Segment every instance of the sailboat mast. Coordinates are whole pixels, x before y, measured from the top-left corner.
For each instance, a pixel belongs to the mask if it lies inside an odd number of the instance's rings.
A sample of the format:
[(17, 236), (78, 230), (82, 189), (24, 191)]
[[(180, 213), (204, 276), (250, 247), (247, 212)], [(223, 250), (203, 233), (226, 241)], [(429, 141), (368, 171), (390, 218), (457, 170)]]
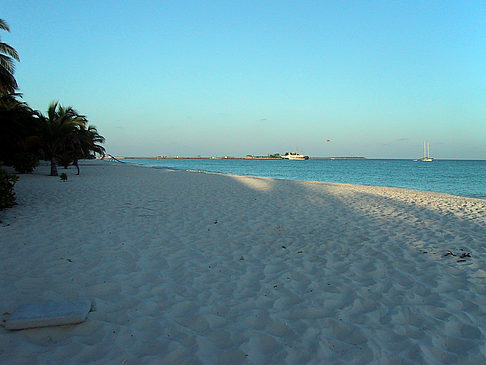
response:
[(428, 141), (427, 146), (427, 158), (431, 157), (430, 156), (430, 144)]
[(426, 143), (424, 140), (424, 159), (427, 155), (426, 154)]

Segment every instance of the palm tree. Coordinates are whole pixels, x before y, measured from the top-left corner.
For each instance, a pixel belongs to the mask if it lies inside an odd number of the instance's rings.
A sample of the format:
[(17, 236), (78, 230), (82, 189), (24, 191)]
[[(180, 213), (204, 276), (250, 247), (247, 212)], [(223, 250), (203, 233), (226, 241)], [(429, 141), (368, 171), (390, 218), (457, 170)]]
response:
[[(6, 95), (13, 94), (18, 87), (17, 83), (14, 77), (15, 65), (14, 60), (20, 61), (18, 54), (14, 48), (5, 43), (0, 42), (0, 94)], [(6, 22), (2, 19), (0, 19), (0, 29), (5, 30), (9, 32), (10, 30)]]
[(62, 107), (57, 101), (50, 104), (47, 112), (47, 116), (41, 115), (41, 121), (40, 142), (46, 156), (51, 162), (51, 176), (58, 176), (57, 169), (57, 163), (56, 159), (59, 151), (80, 129), (85, 128), (87, 121), (86, 117), (78, 114), (72, 107)]
[(85, 139), (85, 151), (92, 152), (95, 157), (97, 153), (102, 156), (106, 152), (105, 149), (101, 144), (105, 142), (105, 138), (99, 134), (96, 127), (91, 124), (85, 131), (86, 138)]
[(88, 127), (84, 126), (80, 126), (80, 128), (74, 131), (61, 148), (59, 155), (59, 161), (66, 169), (71, 162), (77, 169), (77, 176), (80, 172), (78, 161), (80, 159), (89, 158), (95, 158), (96, 154), (103, 155), (105, 152), (105, 148), (100, 144), (105, 142), (105, 138), (99, 134), (95, 126), (89, 125)]

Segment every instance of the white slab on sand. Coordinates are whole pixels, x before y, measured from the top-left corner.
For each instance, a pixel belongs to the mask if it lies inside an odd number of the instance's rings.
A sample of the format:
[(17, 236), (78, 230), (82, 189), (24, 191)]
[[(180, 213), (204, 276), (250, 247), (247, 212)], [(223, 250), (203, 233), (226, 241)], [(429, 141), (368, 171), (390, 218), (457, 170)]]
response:
[(80, 300), (78, 301), (64, 301), (54, 302), (32, 303), (24, 304), (20, 306), (11, 314), (6, 318), (5, 327), (10, 330), (18, 330), (22, 329), (73, 324), (84, 322), (92, 306), (91, 300)]
[(112, 162), (83, 161), (79, 177), (72, 168), (67, 183), (48, 176), (49, 166), (40, 166), (34, 175), (21, 175), (16, 187), (18, 205), (0, 213), (0, 315), (21, 303), (95, 298), (97, 309), (83, 325), (9, 331), (0, 326), (0, 364), (34, 363), (179, 364), (486, 364), (486, 201), (403, 189), (293, 181), (146, 168)]

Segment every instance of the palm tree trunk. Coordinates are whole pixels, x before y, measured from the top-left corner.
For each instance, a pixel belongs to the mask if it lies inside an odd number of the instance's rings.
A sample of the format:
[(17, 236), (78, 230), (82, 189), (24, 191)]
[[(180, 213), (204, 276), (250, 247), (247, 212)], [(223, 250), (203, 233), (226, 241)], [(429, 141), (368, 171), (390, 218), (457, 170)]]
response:
[(56, 161), (56, 159), (57, 158), (53, 157), (51, 159), (51, 169), (50, 176), (58, 176)]
[(77, 169), (77, 175), (80, 175), (80, 170), (78, 162), (78, 159), (76, 158), (74, 158), (73, 164)]

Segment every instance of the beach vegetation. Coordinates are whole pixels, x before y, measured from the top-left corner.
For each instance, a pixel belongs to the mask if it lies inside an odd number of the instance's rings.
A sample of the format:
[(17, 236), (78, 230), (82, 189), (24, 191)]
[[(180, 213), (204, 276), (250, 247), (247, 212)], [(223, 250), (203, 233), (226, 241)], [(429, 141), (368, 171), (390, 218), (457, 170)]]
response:
[(75, 130), (69, 137), (61, 148), (57, 158), (60, 165), (64, 166), (65, 170), (71, 163), (77, 168), (77, 175), (79, 175), (80, 171), (78, 163), (79, 159), (92, 159), (96, 158), (96, 154), (103, 156), (105, 152), (105, 148), (100, 144), (105, 142), (105, 138), (99, 134), (95, 126), (91, 125), (84, 125)]
[(41, 147), (47, 159), (51, 162), (50, 176), (58, 176), (57, 167), (57, 161), (58, 153), (73, 137), (78, 131), (86, 126), (87, 120), (85, 116), (81, 115), (71, 107), (64, 107), (57, 102), (52, 102), (49, 106), (46, 116), (40, 114), (41, 122), (40, 132), (39, 134)]
[[(5, 95), (9, 95), (13, 94), (18, 87), (16, 80), (14, 76), (15, 66), (15, 60), (20, 61), (19, 55), (15, 49), (9, 45), (5, 43), (0, 41), (0, 94)], [(9, 27), (6, 21), (0, 18), (0, 30), (10, 31)]]
[(0, 167), (0, 210), (14, 206), (16, 203), (16, 199), (14, 190), (14, 186), (18, 179), (18, 176), (9, 173), (4, 170)]
[(30, 152), (23, 151), (17, 152), (14, 156), (13, 166), (18, 173), (23, 174), (28, 173), (32, 173), (34, 169), (38, 166), (39, 162), (39, 158), (34, 154)]
[[(50, 176), (58, 176), (57, 165), (60, 164), (66, 168), (72, 163), (77, 169), (79, 176), (79, 167), (78, 160), (82, 159), (95, 158), (97, 154), (104, 156), (105, 150), (102, 145), (105, 141), (104, 137), (99, 134), (95, 126), (89, 125), (86, 117), (71, 107), (63, 107), (59, 102), (54, 102), (49, 105), (46, 115), (29, 107), (27, 103), (21, 100), (22, 95), (16, 92), (18, 86), (14, 76), (15, 62), (20, 60), (18, 54), (14, 48), (5, 43), (0, 42), (0, 159), (5, 165), (12, 166), (20, 173), (32, 173), (41, 158), (51, 162)], [(0, 30), (10, 31), (6, 22), (0, 18)]]
[(38, 164), (39, 159), (51, 161), (51, 176), (57, 176), (57, 165), (61, 165), (67, 168), (72, 163), (79, 170), (78, 160), (83, 159), (93, 159), (98, 155), (104, 155), (105, 149), (102, 145), (105, 141), (104, 137), (100, 135), (96, 127), (88, 124), (87, 118), (79, 113), (72, 107), (63, 107), (59, 102), (54, 102), (49, 105), (46, 115), (32, 109), (15, 95), (0, 96), (0, 159), (5, 165), (12, 166), (20, 173), (30, 173)]
[(23, 154), (30, 153), (39, 157), (38, 147), (35, 136), (37, 136), (39, 127), (39, 120), (37, 112), (30, 108), (28, 104), (18, 99), (17, 95), (2, 95), (0, 98), (0, 159), (6, 165), (13, 166), (16, 160), (19, 161), (19, 154)]

